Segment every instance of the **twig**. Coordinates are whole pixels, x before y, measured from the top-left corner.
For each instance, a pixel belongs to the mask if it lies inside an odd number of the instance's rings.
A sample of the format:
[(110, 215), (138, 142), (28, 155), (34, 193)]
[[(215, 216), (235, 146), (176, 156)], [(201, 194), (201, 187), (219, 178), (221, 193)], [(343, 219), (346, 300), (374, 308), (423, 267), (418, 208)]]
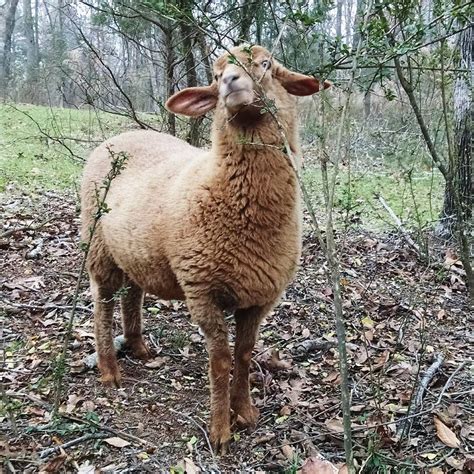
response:
[(107, 434), (103, 433), (90, 433), (80, 437), (67, 442), (60, 445), (49, 448), (43, 450), (39, 453), (39, 457), (43, 459), (53, 454), (62, 449), (65, 449), (76, 445), (88, 440), (93, 439), (102, 439), (108, 436)]
[(21, 232), (29, 230), (32, 231), (36, 231), (40, 229), (52, 221), (53, 221), (60, 218), (56, 217), (52, 217), (36, 225), (23, 226), (11, 229), (9, 229), (1, 234), (0, 235), (0, 239), (6, 238), (12, 235), (17, 232)]
[[(413, 398), (408, 409), (409, 413), (414, 411), (422, 405), (423, 396), (425, 392), (428, 385), (442, 364), (444, 360), (444, 354), (439, 353), (435, 355), (434, 361), (425, 373), (425, 374), (421, 380), (416, 393)], [(401, 422), (397, 430), (397, 436), (401, 439), (403, 438), (406, 431), (407, 425), (410, 431), (413, 421), (412, 417), (408, 417), (403, 421)]]
[(422, 253), (419, 247), (406, 230), (403, 226), (401, 221), (385, 200), (380, 194), (376, 194), (376, 196), (396, 225), (397, 229), (401, 232), (403, 236), (410, 246), (415, 250), (417, 254), (420, 258), (424, 258)]
[[(46, 311), (51, 309), (68, 310), (74, 307), (71, 305), (58, 305), (52, 304), (40, 305), (30, 304), (14, 303), (3, 298), (1, 298), (0, 301), (8, 306), (22, 309), (26, 309), (41, 310)], [(76, 305), (75, 308), (77, 310), (93, 313), (93, 309), (80, 305)]]
[(212, 446), (208, 437), (206, 430), (190, 416), (185, 414), (186, 413), (179, 412), (171, 408), (169, 410), (177, 415), (185, 417), (188, 420), (192, 422), (195, 426), (199, 428), (199, 429), (203, 434), (205, 438), (212, 457), (213, 461), (215, 461), (215, 456), (213, 451)]
[(439, 353), (434, 356), (434, 361), (425, 373), (423, 377), (420, 382), (414, 402), (413, 408), (415, 409), (420, 406), (421, 406), (424, 394), (428, 386), (432, 379), (443, 363), (445, 359), (444, 353)]

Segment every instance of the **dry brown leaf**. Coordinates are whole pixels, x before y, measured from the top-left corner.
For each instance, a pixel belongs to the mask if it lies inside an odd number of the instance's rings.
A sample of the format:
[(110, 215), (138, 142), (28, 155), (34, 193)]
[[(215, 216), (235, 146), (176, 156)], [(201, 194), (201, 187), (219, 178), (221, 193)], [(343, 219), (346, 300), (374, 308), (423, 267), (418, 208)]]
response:
[(39, 468), (39, 470), (40, 474), (45, 473), (53, 473), (58, 472), (66, 460), (67, 459), (67, 455), (63, 452), (63, 453), (58, 456), (57, 456), (52, 459), (47, 463)]
[(274, 349), (273, 351), (272, 349), (272, 354), (270, 360), (268, 360), (268, 368), (272, 370), (278, 371), (279, 370), (289, 370), (291, 367), (291, 363), (287, 361), (283, 360), (280, 359), (280, 355), (278, 350)]
[(169, 359), (169, 357), (165, 356), (163, 357), (157, 357), (151, 361), (145, 364), (145, 367), (152, 369), (158, 368), (164, 365)]
[(110, 445), (118, 448), (122, 448), (127, 446), (131, 443), (119, 437), (112, 437), (104, 440), (104, 441)]
[(326, 460), (315, 457), (311, 457), (306, 459), (301, 469), (300, 474), (337, 474), (339, 470), (338, 470), (336, 466), (330, 462)]
[(343, 424), (342, 420), (337, 418), (332, 418), (334, 419), (326, 420), (325, 423), (324, 423), (330, 431), (337, 433), (343, 433), (344, 431)]
[(460, 442), (455, 433), (442, 422), (439, 418), (435, 416), (434, 418), (434, 422), (436, 429), (437, 435), (441, 442), (447, 446), (453, 448), (460, 448)]
[(288, 460), (292, 460), (294, 456), (294, 450), (291, 445), (286, 444), (281, 447), (281, 450), (283, 454)]
[(201, 472), (201, 471), (195, 464), (191, 458), (186, 457), (181, 461), (177, 465), (182, 468), (186, 474), (196, 474)]

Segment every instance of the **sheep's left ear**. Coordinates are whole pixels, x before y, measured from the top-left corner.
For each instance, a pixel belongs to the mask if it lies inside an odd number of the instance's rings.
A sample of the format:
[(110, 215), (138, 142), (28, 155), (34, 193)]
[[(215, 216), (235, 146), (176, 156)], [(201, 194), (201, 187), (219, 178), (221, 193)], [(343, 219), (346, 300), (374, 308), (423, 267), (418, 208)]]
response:
[(275, 78), (279, 80), (282, 85), (290, 94), (298, 96), (306, 96), (311, 95), (321, 90), (329, 88), (331, 84), (328, 80), (322, 83), (314, 77), (308, 76), (290, 71), (279, 64), (278, 64), (274, 71)]
[(218, 90), (217, 85), (214, 83), (209, 86), (203, 87), (190, 87), (176, 93), (168, 99), (165, 105), (166, 109), (171, 112), (188, 116), (195, 117), (203, 115), (216, 106), (218, 98)]

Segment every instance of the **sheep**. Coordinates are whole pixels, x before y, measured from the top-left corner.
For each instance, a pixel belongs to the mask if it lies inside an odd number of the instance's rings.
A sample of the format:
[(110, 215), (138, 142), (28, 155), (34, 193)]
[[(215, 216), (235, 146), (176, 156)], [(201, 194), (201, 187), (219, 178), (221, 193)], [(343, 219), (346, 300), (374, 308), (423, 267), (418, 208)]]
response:
[[(120, 386), (121, 378), (113, 345), (112, 325), (115, 296), (120, 288), (121, 310), (126, 346), (135, 357), (146, 360), (152, 355), (143, 340), (141, 314), (144, 292), (149, 292), (163, 299), (185, 300), (193, 321), (198, 324), (205, 336), (208, 351), (211, 401), (210, 439), (215, 449), (225, 452), (231, 435), (231, 414), (239, 426), (254, 427), (259, 414), (250, 397), (249, 368), (260, 323), (276, 304), (285, 288), (294, 275), (299, 261), (301, 248), (301, 218), (297, 177), (284, 146), (283, 132), (293, 155), (300, 155), (298, 137), (295, 96), (311, 95), (330, 84), (288, 70), (276, 61), (266, 49), (260, 46), (233, 48), (218, 58), (214, 65), (215, 79), (209, 86), (184, 89), (170, 97), (166, 104), (168, 111), (188, 116), (200, 116), (215, 108), (211, 138), (211, 150), (198, 149), (172, 136), (152, 131), (131, 131), (109, 139), (93, 151), (85, 167), (82, 185), (82, 238), (88, 238), (96, 205), (96, 191), (110, 167), (110, 153), (126, 153), (129, 158), (124, 170), (112, 181), (106, 202), (110, 211), (100, 218), (90, 242), (87, 263), (94, 303), (95, 336), (101, 380), (104, 384)], [(224, 311), (234, 312), (236, 326), (233, 379), (230, 385), (232, 360)]]

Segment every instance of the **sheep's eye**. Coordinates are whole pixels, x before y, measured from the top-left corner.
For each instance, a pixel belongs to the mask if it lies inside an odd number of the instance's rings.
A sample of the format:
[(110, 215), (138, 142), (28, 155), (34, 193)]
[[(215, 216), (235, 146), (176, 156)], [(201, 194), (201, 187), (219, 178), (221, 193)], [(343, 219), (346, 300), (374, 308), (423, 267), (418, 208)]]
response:
[(221, 74), (215, 74), (214, 77), (215, 81), (217, 82), (221, 76)]
[(271, 61), (269, 60), (264, 60), (261, 62), (261, 66), (265, 69), (263, 70), (267, 70), (270, 69), (271, 65)]

